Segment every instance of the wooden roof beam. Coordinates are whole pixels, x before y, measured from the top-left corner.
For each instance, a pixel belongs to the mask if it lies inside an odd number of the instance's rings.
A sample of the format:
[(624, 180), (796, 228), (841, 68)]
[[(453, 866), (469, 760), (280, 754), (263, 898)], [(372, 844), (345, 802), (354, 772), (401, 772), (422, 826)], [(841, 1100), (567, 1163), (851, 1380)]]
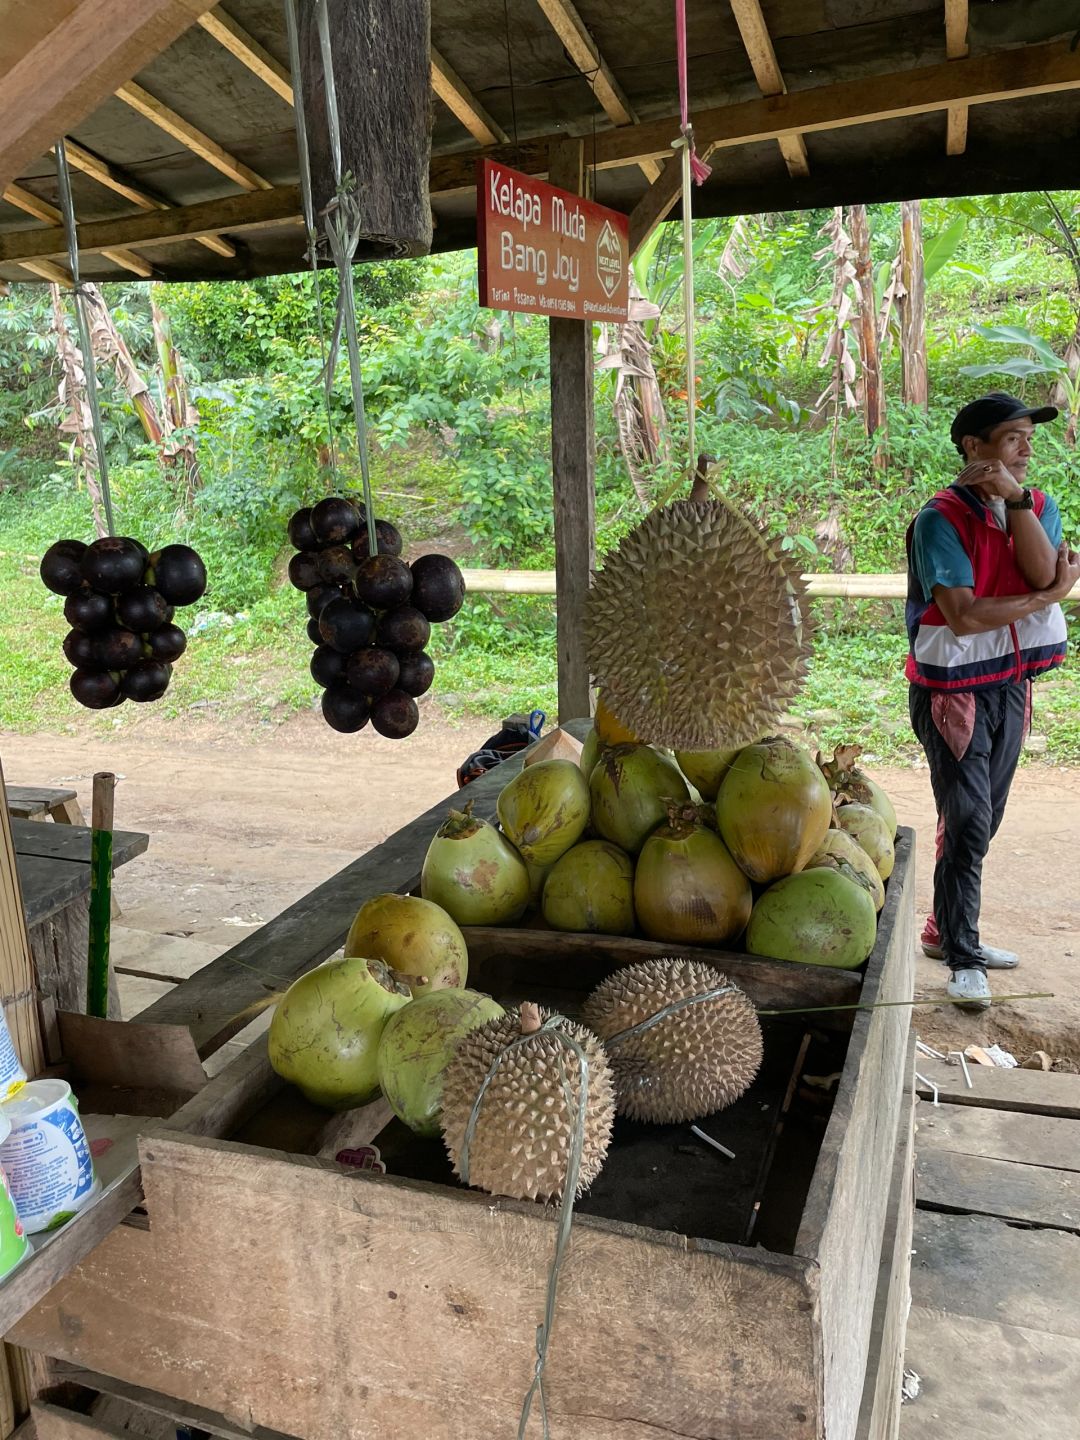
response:
[[(91, 177), (107, 188), (127, 199), (143, 210), (165, 210), (173, 207), (142, 190), (112, 165), (67, 137), (65, 143), (69, 166)], [(212, 251), (227, 258), (236, 258), (236, 247), (222, 236), (202, 236), (196, 241)]]
[[(58, 209), (18, 184), (12, 184), (5, 188), (2, 195), (5, 201), (53, 227), (62, 226), (62, 215)], [(113, 263), (143, 278), (152, 278), (153, 268), (149, 262), (127, 249), (112, 247), (100, 252)], [(64, 280), (60, 282), (55, 274), (46, 275), (41, 270), (29, 265), (24, 267), (45, 278), (71, 286), (72, 282), (69, 272), (63, 270)], [(59, 267), (51, 266), (54, 271)]]
[(140, 86), (131, 81), (115, 91), (117, 97), (243, 189), (249, 191), (273, 189), (271, 183), (260, 176), (207, 135)]
[[(617, 126), (637, 124), (638, 118), (615, 76), (601, 54), (596, 43), (571, 0), (538, 0), (538, 4), (555, 31), (572, 61), (584, 77), (607, 116)], [(651, 184), (660, 174), (660, 165), (650, 158), (637, 162)]]
[(508, 135), (489, 114), (440, 53), (432, 46), (430, 53), (431, 59), (431, 81), (433, 90), (474, 138), (482, 145), (490, 145), (508, 142)]
[[(967, 37), (969, 18), (969, 0), (945, 0), (946, 53), (949, 60), (963, 59), (969, 52)], [(946, 151), (948, 155), (960, 155), (966, 150), (968, 125), (968, 106), (964, 104), (949, 105), (947, 116)]]
[(34, 4), (4, 5), (6, 71), (0, 93), (0, 191), (55, 142), (57, 136), (74, 129), (121, 85), (170, 45), (207, 8), (204, 0), (59, 0), (34, 0)]
[[(730, 5), (759, 88), (765, 97), (788, 93), (759, 0), (730, 0)], [(802, 135), (780, 136), (777, 142), (789, 173), (793, 178), (808, 176), (809, 162), (805, 144)]]
[(294, 105), (293, 87), (288, 69), (276, 59), (228, 14), (219, 7), (200, 15), (198, 24), (290, 106)]
[[(288, 186), (265, 191), (232, 195), (200, 204), (83, 223), (79, 227), (79, 253), (105, 253), (116, 246), (161, 245), (181, 242), (221, 231), (240, 231), (301, 222), (302, 214), (298, 186)], [(62, 259), (68, 254), (64, 230), (58, 226), (50, 229), (0, 232), (0, 264), (42, 259)]]

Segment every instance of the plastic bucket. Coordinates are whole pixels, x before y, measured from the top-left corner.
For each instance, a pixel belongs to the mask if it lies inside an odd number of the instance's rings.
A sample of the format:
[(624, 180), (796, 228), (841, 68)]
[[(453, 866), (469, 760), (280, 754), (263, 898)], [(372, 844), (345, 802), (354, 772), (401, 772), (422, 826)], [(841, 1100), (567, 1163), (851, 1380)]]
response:
[[(31, 1244), (19, 1216), (2, 1169), (0, 1169), (0, 1277), (5, 1276), (15, 1269), (30, 1252)], [(0, 1146), (6, 1141), (11, 1129), (10, 1121), (5, 1114), (0, 1113)]]
[(32, 1234), (58, 1227), (76, 1214), (99, 1188), (88, 1143), (69, 1084), (57, 1079), (32, 1080), (12, 1099), (3, 1104), (2, 1113), (11, 1124), (11, 1133), (0, 1146), (0, 1164), (6, 1173), (19, 1216), (25, 1229)]
[(0, 1008), (0, 1103), (12, 1097), (27, 1084), (28, 1077), (17, 1055), (3, 1011)]

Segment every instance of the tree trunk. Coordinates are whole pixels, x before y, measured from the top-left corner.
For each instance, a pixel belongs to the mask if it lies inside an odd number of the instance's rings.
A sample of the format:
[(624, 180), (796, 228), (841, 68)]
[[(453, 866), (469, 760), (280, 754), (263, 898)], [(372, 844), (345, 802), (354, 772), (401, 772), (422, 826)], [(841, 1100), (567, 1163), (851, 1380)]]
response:
[(151, 290), (151, 316), (163, 390), (162, 426), (164, 433), (161, 451), (163, 463), (183, 486), (184, 502), (188, 510), (193, 505), (200, 478), (194, 430), (198, 422), (198, 414), (189, 397), (180, 357), (173, 343), (169, 318), (158, 304), (155, 285)]
[[(429, 253), (432, 235), (429, 178), (432, 108), (430, 72), (430, 0), (327, 0), (342, 143), (342, 170), (356, 179), (353, 197), (359, 207), (357, 260), (381, 259)], [(326, 109), (326, 98), (315, 5), (305, 3), (298, 6), (302, 82), (311, 160), (314, 204), (318, 213), (335, 197), (336, 189)]]
[(848, 206), (849, 231), (854, 251), (854, 268), (859, 303), (858, 318), (858, 338), (861, 367), (861, 380), (859, 391), (866, 435), (872, 436), (884, 422), (885, 398), (882, 380), (868, 218), (865, 205)]
[(901, 202), (901, 285), (897, 300), (900, 318), (903, 397), (905, 403), (927, 407), (928, 401), (926, 354), (925, 303), (921, 204), (918, 200)]
[(98, 477), (98, 463), (82, 355), (69, 332), (60, 287), (53, 282), (50, 287), (54, 331), (62, 377), (58, 393), (60, 402), (66, 413), (60, 426), (61, 432), (73, 436), (72, 459), (77, 452), (81, 459), (83, 474), (90, 499), (95, 530), (99, 538), (107, 535), (103, 499)]
[[(1066, 443), (1072, 445), (1076, 444), (1078, 422), (1080, 417), (1070, 405), (1070, 391), (1061, 379), (1055, 383), (1050, 402), (1067, 412), (1067, 425), (1065, 435)], [(1073, 334), (1066, 349), (1064, 358), (1069, 378), (1074, 384), (1080, 371), (1080, 315), (1078, 313)]]

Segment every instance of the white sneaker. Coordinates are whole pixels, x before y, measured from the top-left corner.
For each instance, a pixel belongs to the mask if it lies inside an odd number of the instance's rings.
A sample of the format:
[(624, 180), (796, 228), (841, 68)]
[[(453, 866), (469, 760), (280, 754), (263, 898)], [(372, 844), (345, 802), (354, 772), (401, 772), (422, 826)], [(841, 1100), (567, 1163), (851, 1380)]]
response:
[(981, 1010), (991, 1007), (992, 995), (986, 975), (982, 970), (974, 967), (965, 967), (952, 971), (947, 987), (947, 994), (950, 999), (959, 1002), (958, 1008), (973, 1010)]

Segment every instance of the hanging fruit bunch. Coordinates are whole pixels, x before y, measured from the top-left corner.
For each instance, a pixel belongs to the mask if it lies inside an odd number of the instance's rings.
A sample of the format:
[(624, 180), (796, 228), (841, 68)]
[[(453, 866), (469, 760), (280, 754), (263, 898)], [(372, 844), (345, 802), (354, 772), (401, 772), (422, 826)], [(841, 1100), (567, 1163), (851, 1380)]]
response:
[(41, 579), (52, 592), (65, 597), (64, 616), (71, 628), (63, 643), (64, 654), (74, 669), (69, 683), (73, 697), (90, 709), (110, 709), (128, 699), (142, 703), (162, 698), (169, 686), (173, 664), (186, 650), (186, 635), (173, 621), (176, 607), (191, 605), (205, 593), (207, 578), (204, 564), (195, 550), (183, 544), (170, 544), (151, 554), (138, 540), (108, 535), (87, 545), (77, 540), (59, 540), (46, 551), (40, 566)]
[(449, 557), (436, 554), (422, 556), (410, 566), (402, 558), (403, 542), (399, 530), (385, 519), (373, 521), (379, 553), (371, 555), (365, 505), (348, 497), (332, 496), (297, 511), (288, 523), (288, 535), (296, 551), (289, 562), (289, 581), (307, 596), (309, 638), (316, 647), (310, 665), (312, 677), (323, 688), (322, 713), (329, 726), (345, 734), (360, 731), (369, 722), (386, 738), (401, 739), (414, 732), (420, 718), (416, 700), (431, 687), (436, 669), (426, 650), (432, 624), (452, 619), (464, 602), (465, 586), (461, 571)]

